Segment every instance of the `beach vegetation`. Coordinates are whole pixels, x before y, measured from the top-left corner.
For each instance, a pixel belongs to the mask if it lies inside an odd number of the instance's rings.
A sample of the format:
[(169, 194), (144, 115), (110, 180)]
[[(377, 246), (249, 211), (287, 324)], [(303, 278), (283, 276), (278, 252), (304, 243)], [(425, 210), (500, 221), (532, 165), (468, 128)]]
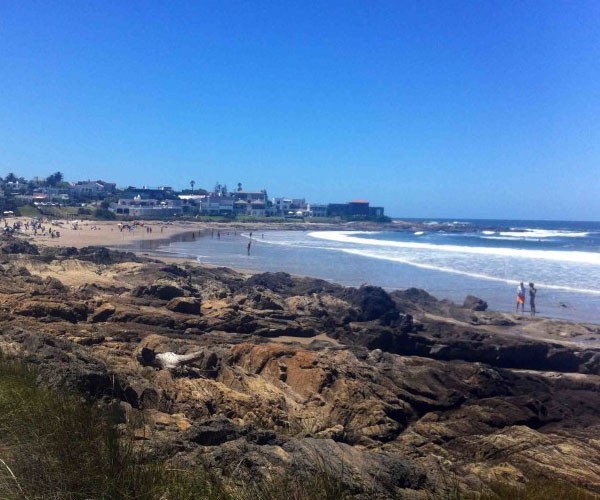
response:
[(94, 212), (94, 216), (96, 219), (107, 220), (114, 220), (117, 218), (115, 213), (106, 208), (101, 207), (97, 207)]
[(22, 205), (18, 207), (11, 207), (17, 216), (30, 217), (35, 217), (40, 215), (38, 209), (34, 206), (30, 204)]
[(40, 386), (40, 375), (37, 370), (19, 361), (0, 358), (0, 498), (8, 500), (36, 499), (41, 500), (101, 499), (105, 500), (154, 499), (192, 500), (325, 499), (345, 499), (347, 491), (337, 471), (324, 465), (318, 474), (304, 475), (291, 472), (282, 474), (269, 479), (237, 481), (220, 478), (203, 464), (193, 468), (176, 467), (163, 458), (146, 453), (127, 430), (119, 427), (113, 405), (100, 405), (84, 399), (79, 395)]

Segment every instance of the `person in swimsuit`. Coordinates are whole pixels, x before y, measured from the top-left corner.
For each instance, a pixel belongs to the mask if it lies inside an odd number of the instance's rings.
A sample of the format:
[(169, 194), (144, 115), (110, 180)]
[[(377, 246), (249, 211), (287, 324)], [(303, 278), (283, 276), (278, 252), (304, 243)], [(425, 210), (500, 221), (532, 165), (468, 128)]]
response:
[(518, 313), (519, 309), (519, 306), (521, 306), (521, 310), (523, 314), (524, 312), (525, 298), (525, 290), (523, 282), (521, 282), (517, 289), (517, 291), (516, 312)]

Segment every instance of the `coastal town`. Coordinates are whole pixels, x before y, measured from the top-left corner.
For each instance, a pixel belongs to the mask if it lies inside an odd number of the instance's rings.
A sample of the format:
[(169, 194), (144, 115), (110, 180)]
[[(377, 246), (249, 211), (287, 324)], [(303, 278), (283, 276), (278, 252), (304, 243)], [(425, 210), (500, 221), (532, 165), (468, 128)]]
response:
[(248, 190), (240, 182), (231, 190), (224, 184), (217, 183), (212, 190), (195, 188), (195, 181), (190, 181), (190, 188), (178, 191), (170, 186), (150, 187), (146, 186), (118, 188), (116, 183), (97, 180), (66, 182), (61, 171), (44, 178), (36, 177), (28, 180), (11, 173), (0, 179), (0, 208), (4, 214), (40, 215), (61, 217), (67, 214), (75, 216), (93, 216), (100, 219), (165, 219), (183, 217), (217, 217), (229, 219), (244, 218), (318, 219), (359, 220), (382, 222), (389, 220), (384, 216), (384, 207), (372, 206), (368, 200), (358, 199), (341, 203), (314, 203), (302, 198), (280, 196), (269, 197), (266, 189)]

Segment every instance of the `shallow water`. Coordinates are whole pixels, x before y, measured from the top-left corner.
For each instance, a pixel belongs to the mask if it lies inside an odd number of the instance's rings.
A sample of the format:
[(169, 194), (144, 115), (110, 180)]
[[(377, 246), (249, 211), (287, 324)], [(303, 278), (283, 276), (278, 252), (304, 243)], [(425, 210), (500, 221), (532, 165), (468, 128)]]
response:
[[(206, 231), (190, 241), (171, 242), (158, 248), (157, 252), (194, 258), (200, 262), (255, 271), (284, 271), (292, 274), (319, 277), (345, 285), (356, 286), (366, 283), (381, 286), (389, 290), (420, 287), (439, 298), (448, 298), (460, 304), (469, 293), (487, 301), (491, 310), (514, 311), (517, 282), (535, 280), (537, 289), (537, 311), (542, 316), (600, 323), (600, 255), (593, 246), (580, 250), (583, 243), (560, 250), (562, 243), (548, 236), (541, 242), (518, 231), (514, 241), (498, 240), (490, 244), (486, 238), (494, 234), (436, 234), (340, 232), (270, 231), (253, 234), (250, 255), (247, 255), (248, 232), (221, 232), (221, 237)], [(572, 240), (582, 237), (569, 235), (559, 237)]]

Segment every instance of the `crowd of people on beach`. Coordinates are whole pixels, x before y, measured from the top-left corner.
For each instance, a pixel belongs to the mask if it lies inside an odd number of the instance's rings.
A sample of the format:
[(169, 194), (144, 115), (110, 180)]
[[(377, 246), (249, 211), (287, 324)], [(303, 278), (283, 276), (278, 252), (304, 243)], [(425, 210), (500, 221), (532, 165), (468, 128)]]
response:
[(19, 220), (15, 221), (11, 224), (4, 218), (4, 227), (2, 233), (6, 237), (12, 237), (16, 234), (25, 232), (26, 231), (30, 231), (33, 236), (39, 236), (37, 235), (45, 236), (46, 234), (52, 238), (60, 238), (60, 232), (50, 226), (46, 227), (40, 219), (33, 219), (27, 223)]
[[(526, 290), (523, 282), (521, 282), (517, 288), (516, 312), (519, 313), (519, 307), (521, 307), (521, 312), (524, 313), (525, 306), (526, 300)], [(537, 290), (533, 282), (529, 282), (529, 295), (530, 313), (533, 317), (536, 313), (536, 298)]]

